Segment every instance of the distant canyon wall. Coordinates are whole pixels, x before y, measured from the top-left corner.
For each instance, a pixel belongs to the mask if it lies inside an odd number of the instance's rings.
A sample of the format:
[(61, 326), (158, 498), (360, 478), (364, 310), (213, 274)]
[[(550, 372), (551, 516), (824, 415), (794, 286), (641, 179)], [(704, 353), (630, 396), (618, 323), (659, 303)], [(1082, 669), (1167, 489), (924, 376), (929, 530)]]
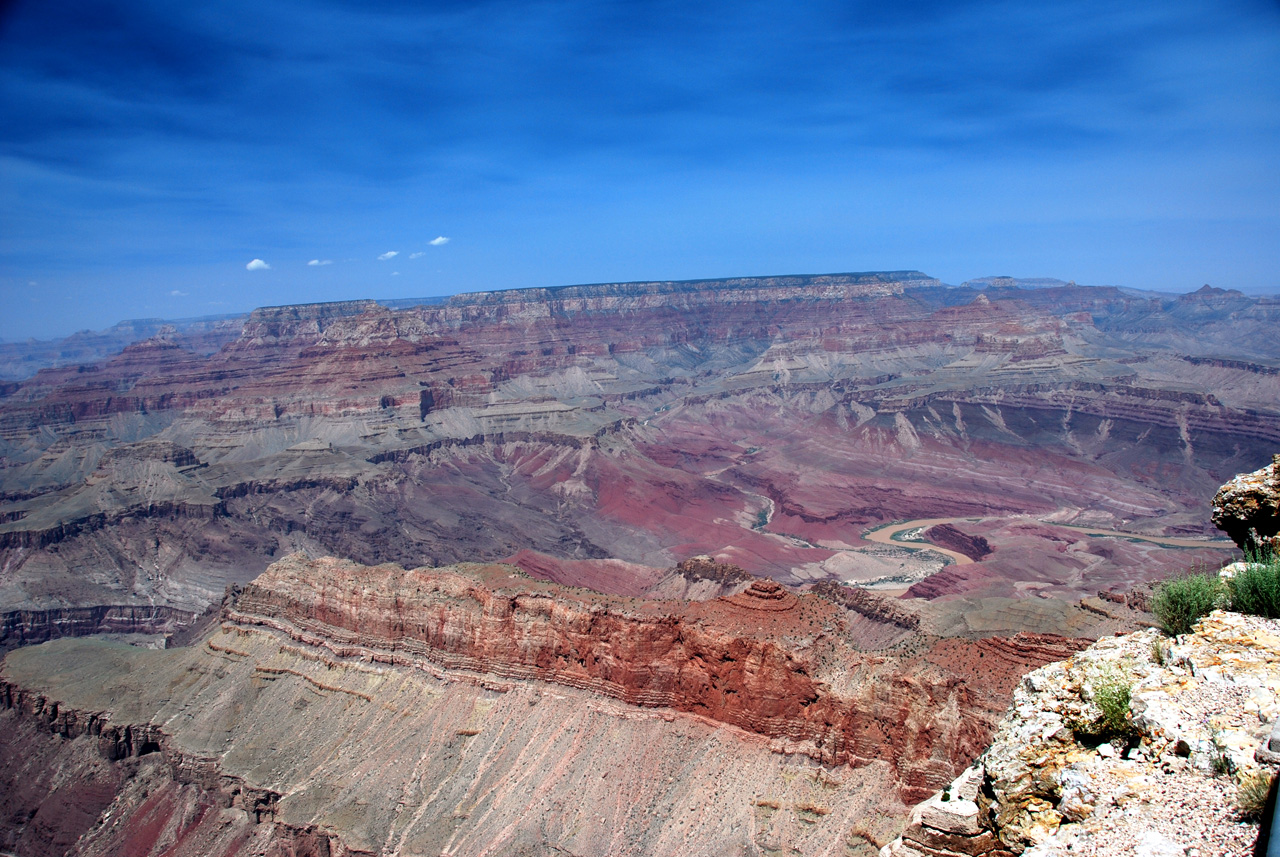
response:
[[(1213, 536), (1207, 499), (1225, 477), (1266, 463), (1280, 439), (1280, 375), (1267, 373), (1280, 304), (1219, 290), (1170, 299), (1111, 288), (944, 288), (919, 271), (608, 285), (458, 295), (446, 303), (394, 309), (369, 300), (269, 308), (209, 330), (138, 327), (139, 339), (111, 358), (48, 368), (0, 393), (0, 609), (41, 610), (123, 603), (199, 611), (292, 551), (414, 566), (506, 559), (527, 551), (566, 562), (615, 560), (660, 571), (702, 553), (791, 585), (891, 577), (903, 563), (923, 574), (923, 564), (866, 553), (865, 529), (888, 521), (928, 517), (1033, 515), (1109, 528)], [(1094, 578), (1120, 580), (1126, 558), (1093, 550), (1075, 562)], [(1015, 570), (992, 540), (990, 586), (1019, 598)], [(1175, 570), (1183, 557), (1168, 552), (1150, 557), (1153, 576)]]

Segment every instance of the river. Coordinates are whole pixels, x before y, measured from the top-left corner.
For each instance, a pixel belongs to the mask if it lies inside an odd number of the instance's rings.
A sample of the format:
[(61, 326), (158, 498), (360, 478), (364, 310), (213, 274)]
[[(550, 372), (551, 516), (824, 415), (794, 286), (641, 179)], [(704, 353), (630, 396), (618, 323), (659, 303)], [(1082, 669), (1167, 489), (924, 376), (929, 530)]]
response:
[[(864, 538), (873, 542), (916, 550), (931, 550), (948, 556), (958, 565), (973, 564), (972, 559), (960, 553), (925, 542), (916, 543), (894, 540), (895, 535), (915, 529), (926, 529), (935, 525), (977, 521), (982, 519), (954, 517), (944, 518), (918, 519), (902, 523), (883, 525), (864, 534)], [(1098, 528), (1059, 524), (1036, 521), (1047, 526), (1076, 531), (1095, 537), (1114, 537), (1145, 541), (1166, 547), (1185, 548), (1229, 548), (1235, 546), (1227, 539), (1211, 540), (1155, 536)]]

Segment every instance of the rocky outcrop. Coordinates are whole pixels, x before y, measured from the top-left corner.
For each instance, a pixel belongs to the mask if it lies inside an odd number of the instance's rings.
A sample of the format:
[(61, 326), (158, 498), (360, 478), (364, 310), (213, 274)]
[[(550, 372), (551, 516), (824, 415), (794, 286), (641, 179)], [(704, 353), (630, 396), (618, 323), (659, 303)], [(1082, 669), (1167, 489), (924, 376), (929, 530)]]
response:
[(952, 857), (957, 854), (972, 857), (1013, 857), (1014, 852), (1004, 846), (995, 833), (991, 818), (990, 800), (982, 791), (984, 773), (982, 769), (972, 767), (967, 769), (945, 789), (913, 808), (906, 830), (900, 837), (880, 851), (883, 857)]
[(24, 749), (20, 757), (15, 739), (0, 745), (0, 804), (6, 821), (21, 819), (26, 823), (0, 826), (0, 845), (5, 851), (40, 857), (66, 854), (74, 844), (78, 854), (124, 853), (192, 857), (214, 853), (256, 853), (353, 857), (371, 853), (347, 849), (340, 837), (309, 825), (294, 826), (276, 819), (280, 794), (247, 784), (243, 777), (226, 774), (215, 759), (194, 755), (153, 724), (124, 724), (113, 722), (109, 714), (71, 709), (37, 693), (0, 681), (0, 721)]
[[(744, 589), (756, 579), (737, 565), (717, 562), (709, 556), (701, 555), (680, 562), (673, 568), (666, 571), (656, 582), (637, 593), (649, 598), (660, 600), (694, 600), (701, 601), (733, 594)], [(609, 591), (630, 595), (615, 588)]]
[(723, 587), (730, 587), (751, 582), (754, 578), (741, 568), (732, 564), (715, 562), (711, 557), (703, 555), (679, 562), (673, 570), (691, 583), (699, 581), (709, 581)]
[(929, 528), (923, 535), (927, 541), (955, 551), (964, 555), (975, 561), (979, 561), (991, 554), (992, 550), (986, 538), (979, 536), (974, 536), (964, 533), (951, 524), (940, 524)]
[(1250, 552), (1280, 553), (1280, 455), (1275, 455), (1271, 464), (1256, 471), (1236, 476), (1220, 488), (1213, 501), (1213, 522), (1244, 550)]
[(191, 624), (195, 618), (195, 613), (166, 606), (144, 605), (101, 605), (94, 607), (73, 607), (44, 610), (19, 610), (0, 614), (0, 652), (19, 646), (35, 644), (58, 638), (108, 633), (119, 634), (172, 634)]
[(1218, 611), (1202, 620), (1193, 633), (1170, 641), (1154, 629), (1103, 640), (1072, 658), (1028, 673), (1015, 692), (1013, 705), (990, 747), (967, 772), (917, 808), (904, 835), (881, 852), (886, 857), (965, 855), (1101, 855), (1135, 853), (1180, 853), (1194, 847), (1204, 857), (1243, 854), (1258, 833), (1236, 804), (1238, 792), (1260, 778), (1273, 777), (1280, 758), (1269, 749), (1280, 718), (1280, 622)]
[(862, 588), (846, 586), (829, 581), (822, 581), (812, 587), (812, 592), (854, 611), (875, 622), (893, 625), (904, 630), (917, 630), (921, 624), (919, 614), (903, 607), (894, 600)]

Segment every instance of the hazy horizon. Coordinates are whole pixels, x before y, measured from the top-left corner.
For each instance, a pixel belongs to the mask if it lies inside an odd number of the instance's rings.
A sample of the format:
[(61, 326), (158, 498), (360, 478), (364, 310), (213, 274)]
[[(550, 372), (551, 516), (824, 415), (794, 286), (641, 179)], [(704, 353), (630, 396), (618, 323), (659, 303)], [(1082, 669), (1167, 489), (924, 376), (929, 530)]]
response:
[[(244, 316), (256, 309), (272, 306), (366, 300), (383, 303), (410, 301), (443, 301), (453, 296), (484, 289), (470, 289), (433, 295), (410, 295), (400, 296), (352, 294), (348, 296), (315, 301), (303, 299), (287, 304), (258, 303), (238, 309), (229, 308), (223, 311), (180, 316), (145, 315), (122, 318), (94, 327), (52, 330), (48, 335), (33, 335), (22, 337), (0, 337), (0, 342), (53, 341), (81, 333), (99, 333), (119, 325), (132, 322), (158, 320), (177, 323)], [(825, 275), (857, 272), (789, 272), (729, 275), (722, 277), (692, 277), (689, 281), (785, 276)], [(952, 282), (941, 280), (943, 287), (959, 287), (971, 281), (1008, 276), (1001, 274), (986, 274)], [(1265, 296), (1280, 296), (1280, 287), (1273, 289), (1237, 290), (1254, 297)], [(1135, 289), (1159, 294), (1183, 294), (1193, 292), (1209, 283), (1187, 288), (1185, 292), (1154, 289)], [(1020, 276), (1011, 275), (1012, 279), (1021, 280), (1055, 279), (1070, 283), (1070, 279), (1048, 275)], [(563, 286), (599, 285), (601, 283), (565, 283), (511, 288), (553, 288)], [(1081, 286), (1131, 288), (1120, 284), (1105, 284), (1077, 283)], [(622, 280), (617, 283), (644, 282), (648, 281)], [(494, 291), (508, 290), (495, 287)], [(910, 270), (905, 267), (894, 270)]]
[[(0, 343), (16, 343), (30, 341), (54, 341), (81, 333), (100, 333), (116, 326), (132, 322), (157, 320), (175, 323), (187, 323), (212, 319), (233, 318), (246, 315), (256, 309), (273, 306), (278, 304), (257, 304), (242, 309), (185, 316), (138, 316), (118, 319), (98, 327), (56, 331), (46, 336), (30, 336), (19, 338), (0, 337)], [(443, 301), (454, 295), (481, 290), (469, 290), (436, 295), (420, 295), (397, 297), (366, 295), (356, 295), (324, 301), (312, 301), (300, 300), (295, 304), (369, 300), (381, 303), (396, 303), (410, 301)], [(691, 278), (691, 281), (754, 277), (824, 275), (856, 272), (791, 272), (786, 274), (734, 275), (723, 277)], [(1007, 276), (993, 274), (967, 278), (957, 283), (941, 282), (945, 287), (959, 287), (970, 281)], [(1249, 296), (1280, 296), (1280, 288), (1269, 292), (1264, 290), (1242, 291)], [(597, 283), (573, 283), (548, 286), (533, 286), (517, 288), (554, 288), (558, 286), (574, 286), (601, 285)], [(1060, 277), (1038, 276), (1026, 277), (1012, 276), (1016, 280), (1057, 279), (1066, 282), (1070, 281)], [(1098, 284), (1078, 283), (1082, 286), (1130, 288), (1119, 284)], [(1165, 294), (1175, 294), (1158, 290), (1136, 290)], [(1189, 288), (1186, 293), (1193, 292), (1207, 284), (1203, 284), (1199, 287)], [(622, 283), (647, 281), (617, 281)]]

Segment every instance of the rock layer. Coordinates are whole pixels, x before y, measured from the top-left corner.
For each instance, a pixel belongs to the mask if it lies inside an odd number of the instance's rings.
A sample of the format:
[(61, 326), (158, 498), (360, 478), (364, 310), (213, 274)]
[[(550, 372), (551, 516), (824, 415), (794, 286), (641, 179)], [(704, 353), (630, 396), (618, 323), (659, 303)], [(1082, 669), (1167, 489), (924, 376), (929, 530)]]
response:
[(976, 561), (981, 560), (993, 552), (986, 538), (979, 536), (974, 536), (964, 533), (951, 524), (943, 524), (930, 527), (925, 534), (925, 538), (931, 542), (956, 551)]
[[(29, 683), (32, 670), (72, 680), (37, 694), (6, 684), (0, 716), (10, 734), (29, 737), (21, 770), (44, 789), (7, 792), (13, 808), (46, 820), (71, 803), (82, 812), (62, 815), (56, 829), (38, 825), (3, 831), (24, 854), (58, 853), (57, 844), (79, 838), (78, 854), (196, 854), (359, 854), (748, 853), (794, 846), (814, 854), (844, 854), (853, 828), (865, 836), (884, 837), (900, 808), (889, 766), (878, 762), (853, 770), (817, 766), (805, 756), (789, 756), (761, 739), (672, 711), (639, 709), (564, 687), (449, 673), (439, 676), (406, 666), (369, 667), (261, 630), (228, 628), (193, 649), (135, 653), (111, 652), (93, 641), (26, 649), (5, 675)], [(54, 767), (97, 788), (94, 801), (56, 786)], [(97, 690), (88, 691), (76, 662), (90, 667)], [(225, 731), (233, 710), (239, 727)], [(149, 688), (156, 681), (177, 690)]]
[[(125, 603), (199, 611), (292, 550), (412, 565), (517, 558), (555, 578), (631, 595), (647, 589), (621, 570), (643, 576), (701, 554), (789, 585), (901, 577), (907, 585), (937, 568), (936, 560), (868, 545), (862, 533), (879, 523), (926, 517), (1039, 518), (1141, 532), (1209, 535), (1205, 497), (1229, 475), (1262, 463), (1280, 437), (1280, 376), (1253, 370), (1272, 361), (1277, 305), (1235, 295), (1179, 299), (1081, 287), (949, 289), (914, 271), (687, 283), (610, 284), (458, 296), (445, 303), (393, 308), (366, 301), (258, 309), (221, 344), (178, 329), (134, 343), (109, 360), (47, 369), (0, 392), (0, 608), (37, 610)], [(1085, 578), (1109, 588), (1131, 573), (1123, 549), (1052, 564), (1042, 581), (988, 529), (980, 534), (994, 550), (973, 573), (993, 597), (1018, 599), (1046, 581), (1072, 602)], [(1141, 565), (1151, 577), (1214, 558), (1152, 548)], [(943, 582), (936, 594), (973, 598), (960, 581)], [(1052, 537), (1036, 535), (1041, 552), (1055, 549)]]
[(14, 647), (42, 642), (60, 637), (110, 633), (122, 634), (171, 635), (190, 625), (195, 619), (195, 615), (189, 612), (161, 606), (154, 607), (130, 605), (31, 611), (16, 611), (0, 614), (0, 652)]
[[(414, 570), (290, 556), (227, 599), (222, 623), (189, 648), (149, 651), (98, 641), (61, 640), (12, 652), (5, 659), (0, 693), (9, 754), (30, 750), (17, 770), (31, 785), (11, 791), (9, 819), (64, 818), (58, 825), (5, 822), (0, 837), (24, 853), (54, 853), (56, 843), (79, 837), (79, 854), (196, 854), (396, 853), (755, 853), (789, 847), (816, 854), (869, 854), (896, 833), (908, 802), (949, 780), (985, 743), (1011, 689), (1003, 668), (1039, 663), (1079, 648), (1076, 641), (1046, 637), (980, 641), (968, 666), (959, 662), (967, 641), (930, 638), (910, 628), (909, 611), (863, 593), (847, 599), (790, 591), (767, 579), (739, 580), (742, 571), (697, 560), (678, 574), (736, 582), (729, 595), (696, 603), (607, 596), (530, 579), (513, 566), (481, 564)], [(64, 785), (67, 779), (95, 784), (86, 794)]]
[(828, 765), (863, 764), (875, 758), (892, 764), (906, 787), (926, 788), (938, 772), (954, 768), (974, 753), (985, 735), (982, 694), (933, 667), (858, 653), (849, 636), (845, 611), (827, 599), (793, 594), (772, 581), (755, 579), (742, 592), (705, 602), (649, 602), (562, 591), (516, 574), (511, 567), (470, 565), (444, 570), (362, 567), (336, 560), (292, 557), (277, 563), (239, 594), (228, 616), (237, 622), (271, 627), (304, 642), (389, 663), (428, 661), (439, 666), (524, 680), (548, 681), (647, 707), (672, 708), (782, 741)]

